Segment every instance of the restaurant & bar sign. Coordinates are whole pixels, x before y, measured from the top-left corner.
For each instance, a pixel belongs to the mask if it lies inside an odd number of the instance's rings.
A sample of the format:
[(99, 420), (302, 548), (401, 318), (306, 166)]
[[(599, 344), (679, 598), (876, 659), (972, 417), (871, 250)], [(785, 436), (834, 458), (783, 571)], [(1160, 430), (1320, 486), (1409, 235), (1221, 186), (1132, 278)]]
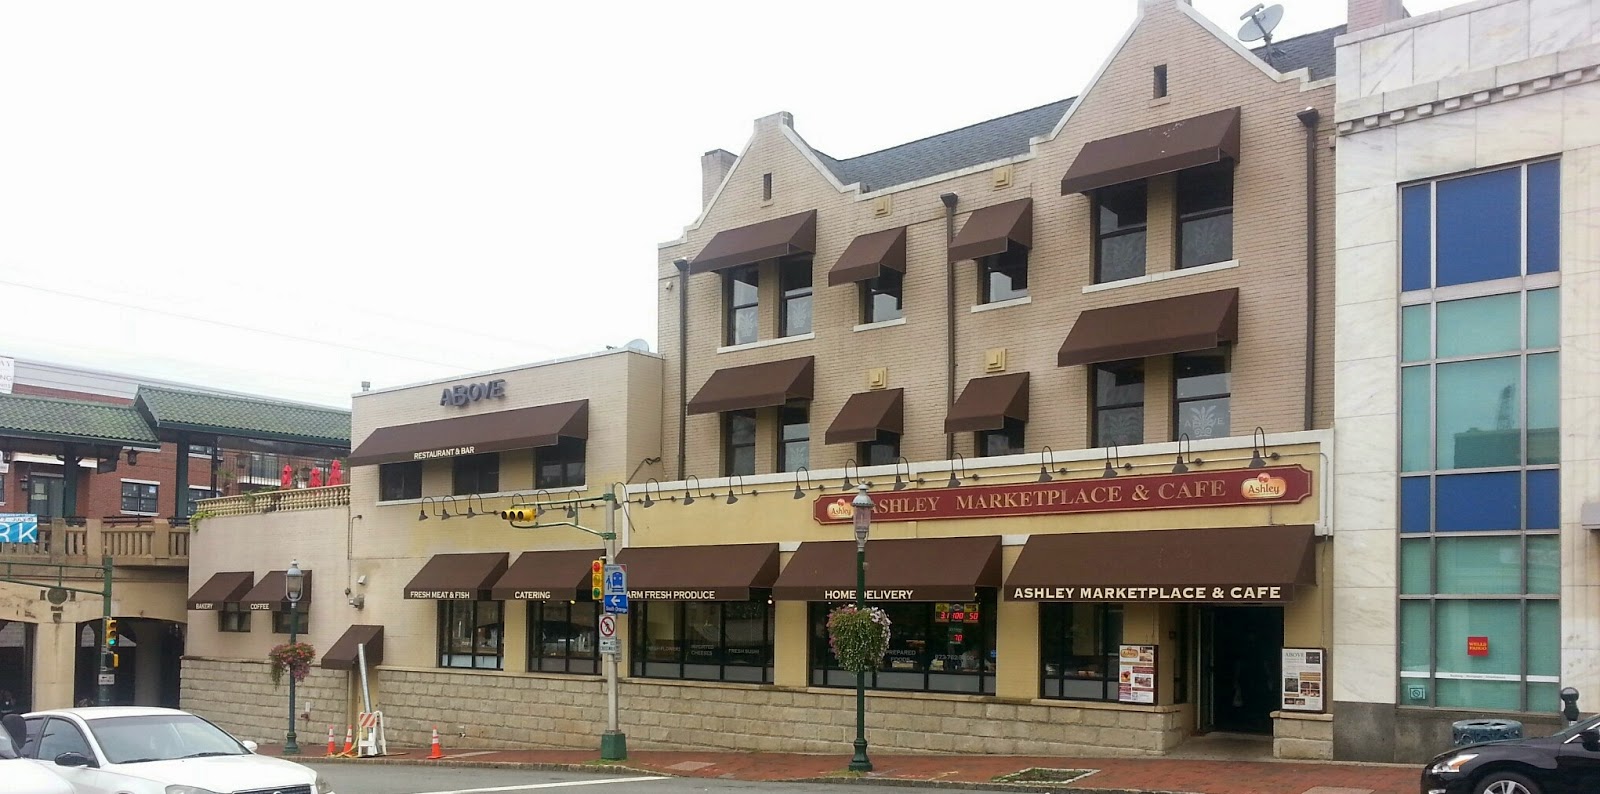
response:
[[(1311, 473), (1299, 465), (1196, 473), (1147, 475), (988, 486), (970, 486), (911, 492), (873, 491), (873, 522), (1007, 517), (1062, 514), (1299, 503), (1311, 496)], [(814, 504), (814, 519), (822, 524), (845, 523), (853, 519), (852, 494), (818, 497)]]

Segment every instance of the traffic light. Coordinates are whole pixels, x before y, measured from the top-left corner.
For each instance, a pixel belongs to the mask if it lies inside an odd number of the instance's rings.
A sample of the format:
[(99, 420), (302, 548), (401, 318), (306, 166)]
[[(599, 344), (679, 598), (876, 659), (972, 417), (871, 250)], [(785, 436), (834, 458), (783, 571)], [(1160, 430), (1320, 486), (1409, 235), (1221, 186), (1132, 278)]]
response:
[(118, 633), (117, 620), (114, 618), (104, 618), (104, 628), (105, 646), (109, 649), (114, 649), (118, 643)]
[(536, 520), (536, 512), (534, 509), (515, 508), (500, 511), (500, 517), (504, 520), (515, 522), (526, 522)]
[(602, 600), (603, 596), (604, 561), (600, 559), (596, 559), (591, 563), (592, 599), (597, 602)]
[(104, 669), (113, 670), (118, 668), (120, 661), (119, 654), (107, 651), (103, 653), (101, 663)]

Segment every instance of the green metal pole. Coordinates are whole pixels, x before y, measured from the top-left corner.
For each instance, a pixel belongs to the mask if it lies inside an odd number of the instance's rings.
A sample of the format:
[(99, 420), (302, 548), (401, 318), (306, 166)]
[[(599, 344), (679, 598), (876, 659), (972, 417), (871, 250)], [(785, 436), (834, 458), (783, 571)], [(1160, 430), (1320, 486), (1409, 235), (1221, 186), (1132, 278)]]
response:
[[(106, 555), (102, 560), (102, 622), (100, 644), (100, 661), (96, 700), (97, 706), (111, 706), (113, 701), (114, 669), (111, 664), (111, 650), (107, 642), (107, 623), (112, 617), (112, 590), (113, 570), (112, 559)], [(69, 471), (68, 476), (76, 472)]]
[[(288, 715), (288, 727), (283, 751), (283, 755), (296, 755), (300, 754), (295, 727), (296, 693), (296, 682), (292, 671), (289, 676)], [(290, 611), (290, 627), (289, 645), (294, 645), (297, 640), (297, 632), (299, 620), (298, 602), (291, 602)]]
[[(867, 741), (865, 735), (865, 671), (856, 673), (856, 737), (854, 741), (854, 755), (848, 766), (849, 771), (860, 772), (869, 772), (873, 770), (873, 766), (867, 754)], [(865, 541), (859, 542), (856, 558), (856, 585), (855, 602), (858, 610), (865, 610)]]

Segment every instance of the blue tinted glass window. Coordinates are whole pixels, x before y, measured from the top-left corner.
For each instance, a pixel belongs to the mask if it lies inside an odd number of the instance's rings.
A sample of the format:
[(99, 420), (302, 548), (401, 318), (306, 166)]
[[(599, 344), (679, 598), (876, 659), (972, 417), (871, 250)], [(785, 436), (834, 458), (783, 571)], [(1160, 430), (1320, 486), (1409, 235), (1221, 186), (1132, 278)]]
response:
[(1527, 273), (1555, 272), (1559, 269), (1560, 161), (1548, 161), (1528, 165), (1527, 204)]
[(1401, 482), (1401, 508), (1400, 523), (1402, 532), (1411, 533), (1424, 533), (1429, 531), (1431, 522), (1430, 505), (1430, 478), (1426, 476), (1403, 478)]
[(1527, 472), (1527, 529), (1559, 529), (1559, 470), (1535, 470)]
[(1402, 290), (1408, 291), (1431, 288), (1432, 283), (1431, 239), (1432, 235), (1431, 223), (1432, 185), (1419, 185), (1403, 188), (1401, 197), (1402, 209)]
[(1521, 258), (1521, 167), (1516, 167), (1438, 182), (1437, 187), (1437, 287), (1521, 276)]
[(1441, 475), (1436, 478), (1437, 532), (1515, 530), (1522, 528), (1521, 513), (1522, 494), (1520, 471), (1470, 474)]

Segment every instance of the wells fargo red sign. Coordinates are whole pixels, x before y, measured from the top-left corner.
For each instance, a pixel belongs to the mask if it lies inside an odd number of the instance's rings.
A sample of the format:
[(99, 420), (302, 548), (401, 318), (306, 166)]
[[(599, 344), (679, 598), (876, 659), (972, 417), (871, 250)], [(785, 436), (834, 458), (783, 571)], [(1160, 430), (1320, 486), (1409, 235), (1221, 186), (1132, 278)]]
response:
[[(1137, 476), (907, 491), (873, 491), (873, 522), (1004, 517), (1187, 508), (1300, 503), (1311, 495), (1311, 473), (1300, 465), (1255, 469), (1237, 469), (1212, 472)], [(814, 504), (814, 517), (820, 524), (851, 522), (853, 493), (819, 497)]]

